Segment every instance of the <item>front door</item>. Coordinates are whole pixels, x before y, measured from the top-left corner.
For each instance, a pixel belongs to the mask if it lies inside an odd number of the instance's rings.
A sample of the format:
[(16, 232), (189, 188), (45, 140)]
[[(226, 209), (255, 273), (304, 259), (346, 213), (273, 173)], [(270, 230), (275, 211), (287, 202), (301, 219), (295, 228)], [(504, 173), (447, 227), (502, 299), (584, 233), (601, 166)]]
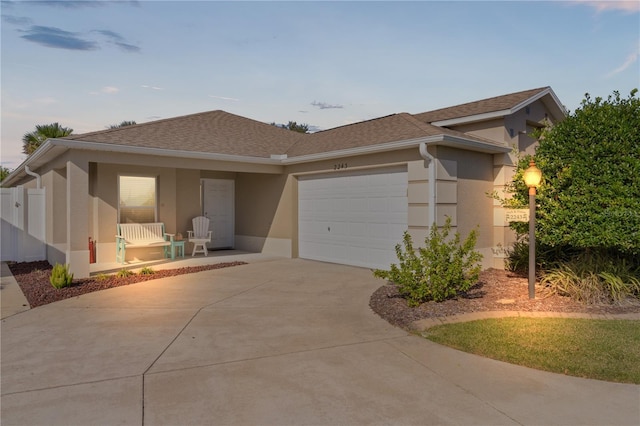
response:
[(208, 248), (214, 249), (225, 248), (234, 248), (234, 242), (235, 227), (234, 220), (234, 181), (227, 179), (201, 179), (203, 195), (203, 215), (209, 218), (210, 222), (209, 225), (212, 232), (212, 241), (208, 244)]

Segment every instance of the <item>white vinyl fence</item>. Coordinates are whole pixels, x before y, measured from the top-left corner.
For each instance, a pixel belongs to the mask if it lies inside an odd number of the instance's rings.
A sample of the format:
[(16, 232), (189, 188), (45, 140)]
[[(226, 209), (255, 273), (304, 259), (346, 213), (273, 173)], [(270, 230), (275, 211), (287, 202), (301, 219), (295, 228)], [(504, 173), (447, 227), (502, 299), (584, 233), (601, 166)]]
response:
[(0, 260), (5, 261), (27, 262), (31, 261), (46, 260), (45, 227), (45, 189), (26, 189), (21, 186), (13, 188), (0, 188), (1, 197), (0, 206), (1, 227), (0, 232), (1, 245)]

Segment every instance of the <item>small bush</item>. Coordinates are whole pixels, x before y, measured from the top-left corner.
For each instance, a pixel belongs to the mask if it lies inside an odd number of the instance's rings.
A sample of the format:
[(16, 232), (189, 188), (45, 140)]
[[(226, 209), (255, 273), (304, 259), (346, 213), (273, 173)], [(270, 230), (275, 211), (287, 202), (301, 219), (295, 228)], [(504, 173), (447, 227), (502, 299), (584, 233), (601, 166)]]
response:
[(508, 270), (515, 272), (521, 273), (525, 273), (528, 271), (529, 245), (527, 240), (520, 239), (514, 243), (512, 247), (507, 250), (507, 255), (505, 263)]
[[(550, 247), (536, 243), (535, 252), (535, 261), (537, 270), (542, 270), (547, 269), (559, 261), (566, 260), (576, 255), (578, 252), (570, 247)], [(529, 249), (528, 235), (518, 239), (507, 251), (507, 255), (505, 263), (507, 269), (511, 271), (523, 274), (528, 273)]]
[(59, 289), (71, 285), (73, 278), (73, 274), (70, 273), (68, 269), (68, 265), (63, 265), (56, 263), (52, 270), (50, 278), (51, 283), (54, 288)]
[(104, 281), (108, 279), (109, 277), (110, 276), (104, 273), (98, 273), (100, 274), (96, 275), (96, 279), (99, 281)]
[(155, 271), (150, 267), (143, 267), (139, 273), (141, 275), (151, 275), (155, 273)]
[(396, 251), (399, 263), (390, 265), (390, 271), (380, 270), (374, 270), (374, 276), (387, 279), (397, 285), (400, 292), (406, 299), (409, 306), (417, 306), (424, 302), (432, 300), (438, 302), (454, 297), (460, 293), (466, 291), (477, 282), (481, 268), (479, 263), (482, 258), (481, 254), (474, 249), (477, 239), (477, 231), (473, 230), (462, 243), (458, 231), (452, 240), (448, 238), (451, 230), (451, 218), (447, 218), (445, 225), (440, 231), (435, 224), (431, 228), (430, 234), (425, 240), (425, 247), (417, 249), (418, 255), (414, 249), (412, 240), (408, 232), (404, 232), (403, 245), (397, 244)]
[(129, 270), (125, 269), (122, 269), (115, 275), (119, 278), (129, 277), (130, 276), (135, 275), (135, 273)]
[(640, 298), (640, 271), (624, 258), (613, 257), (603, 253), (584, 253), (571, 260), (560, 262), (554, 267), (545, 272), (541, 282), (549, 293), (568, 296), (575, 300), (586, 303), (620, 302), (628, 298)]

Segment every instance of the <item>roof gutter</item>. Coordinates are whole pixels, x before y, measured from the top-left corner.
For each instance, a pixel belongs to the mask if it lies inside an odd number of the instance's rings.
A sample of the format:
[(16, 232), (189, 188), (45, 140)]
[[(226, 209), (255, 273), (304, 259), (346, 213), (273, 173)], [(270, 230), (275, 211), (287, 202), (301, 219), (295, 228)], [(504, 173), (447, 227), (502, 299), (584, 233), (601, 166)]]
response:
[(1, 182), (1, 187), (10, 187), (13, 182), (24, 176), (24, 174), (36, 177), (38, 188), (40, 188), (41, 183), (40, 176), (30, 170), (29, 165), (35, 162), (45, 154), (50, 151), (53, 146), (50, 139), (47, 139), (34, 153), (29, 156)]
[(41, 177), (40, 175), (36, 173), (31, 171), (28, 165), (24, 165), (24, 170), (26, 174), (36, 178), (36, 185), (37, 189), (41, 189)]
[(48, 139), (1, 183), (3, 187), (10, 187), (13, 183), (27, 174), (34, 176), (26, 171), (26, 167), (34, 164), (55, 148), (75, 149), (157, 156), (244, 163), (271, 165), (288, 165), (305, 163), (359, 155), (364, 155), (403, 149), (409, 149), (417, 147), (422, 143), (447, 146), (492, 154), (510, 152), (511, 148), (497, 145), (493, 145), (479, 141), (445, 134), (438, 135), (353, 148), (291, 157), (284, 155), (273, 155), (269, 158), (260, 157), (176, 150), (111, 144), (64, 139)]
[(496, 118), (501, 118), (512, 113), (512, 109), (507, 109), (505, 110), (495, 111), (486, 113), (444, 120), (432, 122), (431, 124), (435, 126), (444, 127), (452, 126), (459, 124), (464, 124), (479, 121), (484, 121)]
[(282, 159), (282, 164), (297, 164), (332, 159), (351, 156), (371, 154), (396, 150), (406, 148), (408, 149), (417, 147), (423, 143), (434, 145), (440, 145), (466, 149), (481, 152), (494, 154), (510, 152), (511, 148), (506, 146), (492, 145), (478, 141), (445, 134), (438, 135), (386, 143), (326, 152), (317, 153), (286, 158)]
[(81, 149), (98, 151), (160, 156), (167, 157), (176, 157), (193, 159), (212, 160), (249, 163), (269, 164), (276, 165), (281, 164), (279, 159), (248, 156), (200, 152), (196, 151), (184, 151), (168, 149), (131, 146), (82, 141), (63, 139), (54, 139), (55, 145), (62, 146), (72, 149)]

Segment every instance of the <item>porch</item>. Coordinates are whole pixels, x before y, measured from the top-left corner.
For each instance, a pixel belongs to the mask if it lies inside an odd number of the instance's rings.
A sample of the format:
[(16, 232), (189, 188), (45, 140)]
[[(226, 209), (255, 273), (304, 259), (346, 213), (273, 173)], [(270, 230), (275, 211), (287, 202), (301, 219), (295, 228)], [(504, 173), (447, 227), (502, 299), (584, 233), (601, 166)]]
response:
[(175, 260), (170, 259), (142, 260), (135, 260), (129, 261), (125, 264), (114, 262), (103, 262), (90, 264), (90, 275), (93, 276), (101, 274), (112, 274), (124, 269), (138, 272), (143, 268), (148, 267), (154, 270), (178, 269), (178, 268), (198, 266), (240, 261), (241, 262), (254, 263), (284, 258), (280, 256), (257, 253), (240, 250), (230, 249), (228, 250), (219, 250), (209, 251), (208, 256), (199, 255), (194, 257), (187, 255), (183, 258), (178, 256)]

